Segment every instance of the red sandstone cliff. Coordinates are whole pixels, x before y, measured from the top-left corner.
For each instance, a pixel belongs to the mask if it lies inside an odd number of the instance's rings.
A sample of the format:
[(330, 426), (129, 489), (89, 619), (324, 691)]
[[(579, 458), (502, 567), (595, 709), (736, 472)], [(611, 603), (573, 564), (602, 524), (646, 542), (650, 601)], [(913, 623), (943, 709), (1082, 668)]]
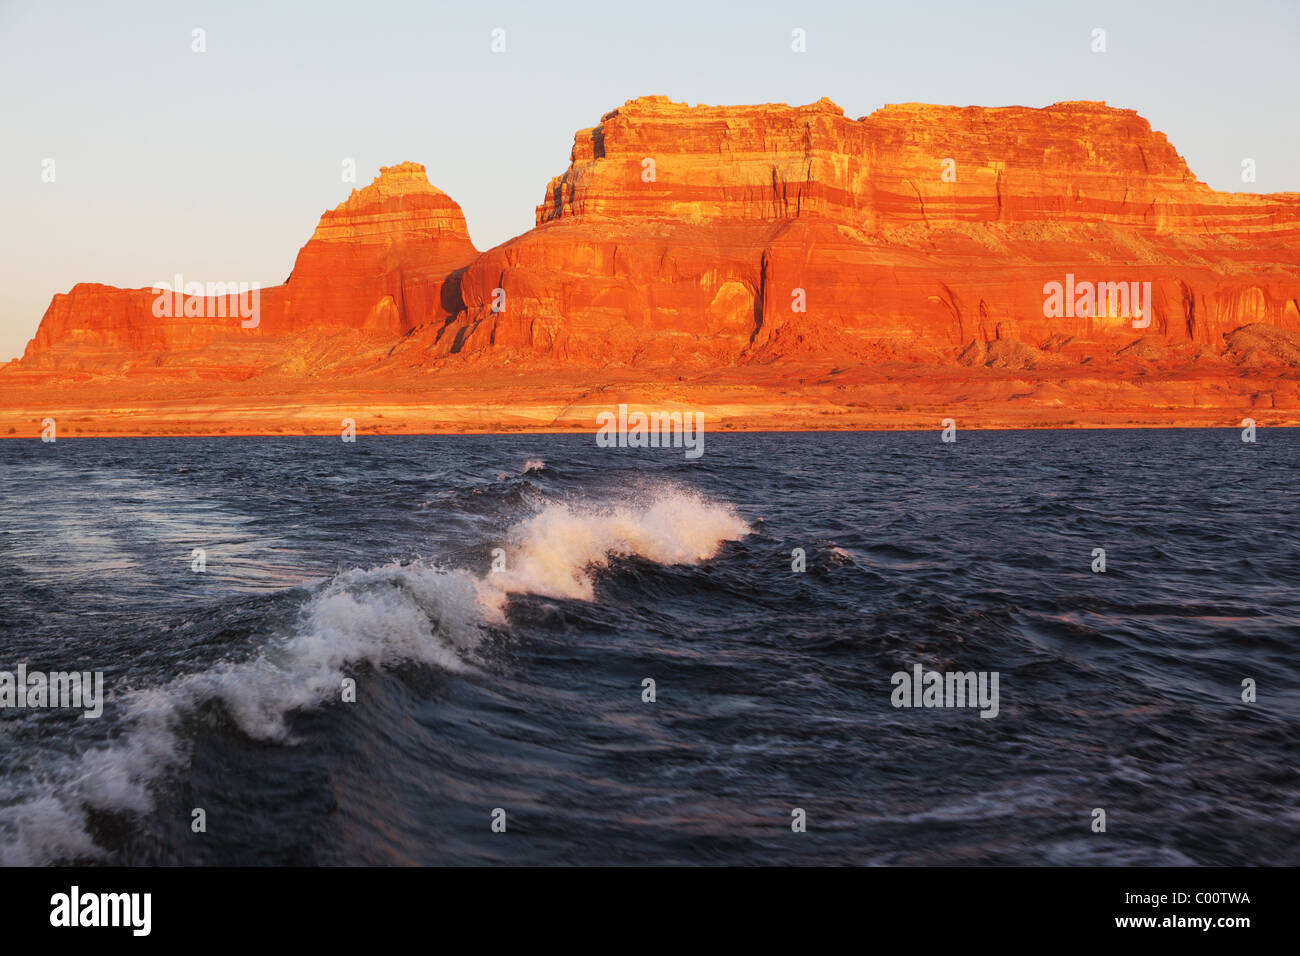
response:
[(459, 205), (429, 184), (423, 165), (405, 163), (383, 169), (373, 182), (324, 215), (300, 252), (287, 283), (258, 290), (256, 318), (243, 319), (237, 305), (251, 311), (251, 289), (240, 303), (233, 296), (192, 301), (187, 315), (181, 303), (155, 310), (156, 290), (122, 290), (95, 284), (78, 284), (69, 293), (55, 296), (20, 364), (25, 368), (111, 371), (187, 367), (239, 376), (300, 358), (303, 350), (343, 332), (354, 346), (389, 344), (418, 324), (444, 320), (460, 308), (457, 275), (476, 255)]
[[(1225, 334), (1252, 322), (1300, 331), (1300, 197), (1220, 194), (1198, 182), (1168, 142), (1134, 112), (1094, 103), (1064, 103), (1044, 109), (891, 106), (854, 121), (826, 99), (806, 107), (694, 108), (646, 97), (605, 115), (600, 126), (578, 133), (568, 171), (551, 181), (534, 230), (486, 253), (469, 266), (462, 287), (465, 309), (439, 341), (444, 348), (522, 348), (572, 361), (732, 363), (777, 358), (795, 348), (842, 356), (948, 361), (997, 341), (1023, 342), (1046, 360), (1071, 346), (1099, 345), (1103, 355), (1142, 336), (1119, 314), (1045, 318), (1043, 285), (1072, 273), (1081, 281), (1152, 282), (1155, 309), (1146, 335), (1165, 345), (1193, 344), (1222, 352)], [(488, 307), (494, 288), (504, 289), (508, 309), (495, 315)]]
[[(864, 369), (958, 384), (909, 390), (941, 405), (980, 394), (990, 403), (1020, 400), (1085, 409), (1109, 389), (1155, 370), (1167, 382), (1161, 395), (1123, 399), (1153, 408), (1256, 407), (1300, 409), (1300, 195), (1220, 194), (1197, 180), (1168, 141), (1133, 111), (1084, 102), (1033, 109), (893, 105), (854, 121), (827, 99), (807, 106), (696, 107), (649, 96), (628, 102), (576, 136), (569, 167), (548, 186), (533, 230), (479, 255), (470, 243), (461, 211), (414, 163), (392, 167), (321, 220), (285, 285), (263, 290), (256, 328), (229, 317), (156, 317), (153, 292), (83, 285), (55, 298), (15, 372), (126, 372), (137, 377), (257, 377), (288, 385), (324, 374), (384, 374), (387, 383), (452, 381), (460, 371), (531, 369), (538, 380), (596, 385), (619, 369), (652, 382), (733, 369), (728, 380), (782, 386), (781, 368)], [(1044, 309), (1046, 285), (1080, 283), (1150, 284), (1150, 325), (1141, 328), (1115, 299), (1051, 314)], [(1010, 369), (1019, 376), (1003, 390), (981, 393), (982, 369)]]

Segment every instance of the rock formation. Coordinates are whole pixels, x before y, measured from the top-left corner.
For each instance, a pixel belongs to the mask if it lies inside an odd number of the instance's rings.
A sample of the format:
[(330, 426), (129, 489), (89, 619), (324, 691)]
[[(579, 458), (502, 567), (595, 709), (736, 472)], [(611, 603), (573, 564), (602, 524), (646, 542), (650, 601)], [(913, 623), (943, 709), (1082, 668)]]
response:
[(155, 309), (156, 289), (128, 290), (82, 283), (64, 295), (56, 295), (20, 363), (25, 368), (101, 371), (187, 367), (241, 377), (295, 358), (303, 348), (341, 331), (387, 345), (420, 324), (442, 321), (459, 310), (458, 275), (476, 256), (460, 206), (428, 182), (425, 168), (412, 162), (382, 168), (377, 179), (323, 215), (284, 284), (258, 290), (256, 321), (242, 320), (233, 297), (194, 296), (196, 301)]
[[(987, 424), (1026, 421), (1011, 401), (1047, 410), (1074, 407), (1077, 418), (1047, 415), (1043, 422), (1201, 421), (1208, 409), (1226, 421), (1246, 407), (1300, 414), (1300, 194), (1221, 194), (1198, 181), (1168, 141), (1134, 112), (1087, 101), (1039, 109), (892, 105), (854, 121), (827, 99), (807, 106), (694, 107), (647, 96), (630, 101), (576, 135), (568, 169), (548, 184), (532, 230), (480, 255), (471, 244), (460, 209), (411, 162), (392, 167), (321, 219), (285, 285), (262, 290), (257, 327), (248, 328), (210, 299), (192, 316), (157, 317), (154, 292), (82, 285), (55, 297), (24, 357), (0, 377), (0, 405), (27, 382), (86, 378), (78, 387), (91, 406), (97, 373), (249, 380), (290, 388), (328, 372), (347, 403), (347, 376), (383, 375), (391, 389), (404, 379), (428, 387), (523, 370), (546, 386), (530, 400), (563, 408), (581, 391), (621, 378), (659, 385), (727, 370), (726, 381), (773, 395), (852, 368), (830, 403), (840, 410), (910, 394), (915, 408), (953, 408), (978, 395)], [(882, 377), (913, 384), (889, 398), (867, 386)], [(877, 422), (869, 412), (807, 426)], [(1157, 383), (1141, 398), (1130, 387), (1144, 376)]]
[[(1169, 346), (1194, 344), (1222, 352), (1226, 333), (1251, 322), (1300, 331), (1300, 197), (1220, 194), (1197, 181), (1168, 142), (1134, 112), (1094, 103), (1063, 103), (1045, 109), (891, 106), (854, 121), (826, 99), (807, 107), (694, 108), (653, 97), (631, 101), (576, 137), (569, 169), (550, 183), (534, 230), (482, 255), (468, 268), (463, 285), (464, 310), (441, 342), (460, 348), (526, 348), (567, 361), (740, 363), (776, 359), (795, 349), (842, 359), (894, 357), (940, 363), (997, 341), (1021, 341), (1046, 361), (1087, 350), (1101, 357), (1139, 336), (1118, 309), (1045, 317), (1043, 286), (1052, 281), (1151, 283), (1154, 299), (1149, 334)], [(503, 288), (508, 309), (495, 315), (485, 307), (492, 289)]]

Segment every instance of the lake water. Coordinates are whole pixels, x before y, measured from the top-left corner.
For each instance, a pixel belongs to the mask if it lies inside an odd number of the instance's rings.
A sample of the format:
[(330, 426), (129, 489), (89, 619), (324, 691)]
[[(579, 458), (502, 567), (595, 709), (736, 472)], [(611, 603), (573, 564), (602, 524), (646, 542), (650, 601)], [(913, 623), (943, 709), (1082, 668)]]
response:
[[(1300, 509), (1296, 509), (1300, 433), (1262, 429), (1250, 445), (1234, 430), (962, 432), (952, 445), (935, 433), (711, 434), (696, 461), (676, 449), (597, 448), (593, 436), (107, 439), (0, 442), (0, 671), (102, 671), (107, 699), (97, 720), (68, 707), (0, 709), (0, 860), (5, 863), (294, 864), (1300, 864)], [(921, 673), (997, 675), (997, 708), (895, 706), (919, 664)]]

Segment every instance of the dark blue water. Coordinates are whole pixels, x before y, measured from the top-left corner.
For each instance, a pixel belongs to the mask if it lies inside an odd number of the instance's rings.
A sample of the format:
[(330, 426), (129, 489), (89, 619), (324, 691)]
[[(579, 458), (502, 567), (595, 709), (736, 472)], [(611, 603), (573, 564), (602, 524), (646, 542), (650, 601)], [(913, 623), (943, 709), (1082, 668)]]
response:
[[(7, 863), (244, 864), (576, 863), (1133, 864), (1300, 864), (1300, 514), (1295, 505), (1300, 433), (1265, 429), (1252, 446), (1233, 431), (963, 432), (954, 446), (932, 433), (710, 435), (699, 461), (672, 450), (597, 449), (592, 436), (85, 440), (0, 442), (0, 669), (102, 670), (109, 698), (98, 721), (64, 709), (0, 709), (0, 859)], [(923, 669), (999, 673), (998, 716), (970, 708), (894, 708), (891, 674)], [(193, 809), (206, 811), (206, 833), (191, 832)], [(1092, 572), (1094, 548), (1106, 549), (1106, 573)], [(791, 831), (793, 809), (806, 811), (807, 832)], [(794, 548), (806, 550), (806, 572), (791, 571)], [(1245, 678), (1257, 681), (1258, 700), (1242, 702)], [(355, 680), (356, 702), (342, 702), (343, 680)], [(505, 810), (506, 833), (491, 830), (495, 808)], [(1095, 808), (1106, 810), (1106, 832), (1092, 831)], [(644, 679), (655, 681), (656, 701), (643, 702)]]

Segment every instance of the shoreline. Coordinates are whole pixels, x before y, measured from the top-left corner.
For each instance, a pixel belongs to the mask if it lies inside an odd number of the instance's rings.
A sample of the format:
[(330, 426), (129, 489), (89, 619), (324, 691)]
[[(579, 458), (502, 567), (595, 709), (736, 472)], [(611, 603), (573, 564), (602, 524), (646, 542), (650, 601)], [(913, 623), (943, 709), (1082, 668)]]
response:
[(466, 434), (584, 434), (598, 431), (598, 415), (625, 405), (634, 410), (701, 414), (706, 433), (753, 432), (929, 431), (943, 429), (944, 419), (955, 419), (957, 430), (1080, 430), (1154, 428), (1240, 428), (1247, 417), (1259, 428), (1300, 427), (1300, 367), (1240, 368), (1219, 364), (1188, 368), (1138, 362), (1100, 373), (1085, 366), (1027, 369), (908, 365), (861, 365), (846, 367), (793, 363), (786, 365), (681, 370), (542, 368), (523, 370), (497, 367), (392, 376), (342, 371), (331, 379), (266, 376), (197, 379), (180, 372), (75, 379), (59, 373), (8, 370), (0, 375), (0, 437), (40, 437), (45, 419), (54, 418), (57, 437), (180, 437), (341, 435), (345, 421), (352, 420), (357, 435)]
[[(238, 429), (219, 427), (178, 429), (170, 424), (155, 429), (99, 428), (58, 430), (57, 440), (116, 438), (274, 438), (310, 437), (341, 438), (341, 428), (323, 426), (300, 429)], [(1038, 423), (966, 423), (957, 417), (957, 433), (1032, 431), (1067, 432), (1157, 430), (1239, 430), (1243, 427), (1241, 418), (1212, 421), (1123, 421), (1064, 424)], [(944, 430), (939, 419), (926, 425), (918, 421), (902, 424), (863, 423), (833, 427), (822, 425), (775, 427), (755, 424), (748, 426), (727, 420), (710, 428), (706, 411), (704, 435), (763, 434), (772, 435), (870, 433), (930, 433)], [(355, 435), (356, 439), (383, 437), (585, 435), (596, 436), (599, 427), (539, 426), (461, 428), (437, 427), (421, 428), (413, 422), (409, 427), (367, 428), (358, 423)], [(1252, 417), (1258, 430), (1300, 429), (1300, 416), (1290, 416), (1274, 421)], [(40, 440), (41, 432), (39, 422), (33, 430), (0, 433), (0, 440)]]

